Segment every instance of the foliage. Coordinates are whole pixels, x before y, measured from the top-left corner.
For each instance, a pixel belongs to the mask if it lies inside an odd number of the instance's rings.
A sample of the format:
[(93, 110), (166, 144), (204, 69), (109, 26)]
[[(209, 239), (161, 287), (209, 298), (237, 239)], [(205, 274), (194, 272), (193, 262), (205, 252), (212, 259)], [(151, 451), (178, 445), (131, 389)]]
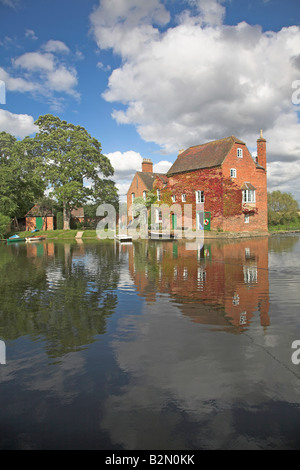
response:
[(268, 221), (270, 226), (279, 225), (287, 225), (290, 223), (295, 223), (298, 218), (298, 203), (293, 197), (290, 193), (281, 192), (277, 190), (270, 193), (268, 193)]
[(241, 213), (242, 201), (242, 193), (240, 188), (229, 178), (225, 178), (219, 169), (206, 169), (199, 171), (195, 171), (188, 174), (181, 174), (175, 175), (169, 179), (168, 187), (164, 187), (157, 178), (154, 182), (154, 189), (160, 188), (161, 192), (161, 204), (173, 205), (172, 196), (176, 195), (176, 204), (181, 205), (184, 214), (184, 204), (181, 198), (184, 192), (186, 196), (186, 204), (192, 204), (192, 216), (195, 221), (196, 215), (196, 209), (195, 188), (204, 192), (205, 197), (204, 210), (209, 210), (212, 216), (216, 219), (221, 216), (226, 217), (233, 217)]
[(90, 136), (83, 127), (69, 123), (51, 115), (39, 116), (35, 124), (39, 127), (39, 131), (34, 138), (30, 139), (29, 153), (33, 157), (38, 154), (41, 158), (43, 178), (52, 189), (52, 196), (63, 206), (64, 222), (64, 228), (69, 229), (72, 208), (80, 207), (93, 199), (102, 201), (106, 198), (117, 200), (117, 191), (113, 182), (107, 178), (113, 175), (113, 168), (108, 158), (101, 153), (101, 145), (98, 140)]
[(42, 197), (46, 186), (42, 178), (40, 171), (40, 159), (38, 155), (33, 153), (30, 156), (27, 151), (28, 141), (27, 137), (22, 141), (18, 141), (12, 136), (5, 132), (0, 132), (0, 212), (10, 217), (23, 217), (34, 204), (37, 199)]
[(56, 218), (56, 222), (57, 230), (62, 230), (63, 228), (63, 213), (61, 212), (57, 212)]
[(4, 215), (0, 213), (0, 238), (4, 238), (9, 229), (10, 221), (10, 217)]

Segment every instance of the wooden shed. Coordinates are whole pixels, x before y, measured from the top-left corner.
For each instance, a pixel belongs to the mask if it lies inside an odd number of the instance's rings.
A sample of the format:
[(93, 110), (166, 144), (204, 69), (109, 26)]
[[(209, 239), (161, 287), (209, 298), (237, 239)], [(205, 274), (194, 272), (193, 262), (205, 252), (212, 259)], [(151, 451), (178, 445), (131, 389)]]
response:
[(55, 217), (50, 209), (36, 204), (25, 216), (26, 220), (26, 231), (41, 230), (55, 230)]

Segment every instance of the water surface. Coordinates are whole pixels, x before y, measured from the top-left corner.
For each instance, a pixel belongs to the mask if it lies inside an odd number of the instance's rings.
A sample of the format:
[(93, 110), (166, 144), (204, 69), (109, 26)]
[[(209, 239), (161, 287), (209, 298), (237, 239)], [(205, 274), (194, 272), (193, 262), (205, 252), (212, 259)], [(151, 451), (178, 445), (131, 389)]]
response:
[(204, 246), (183, 242), (140, 241), (121, 246), (112, 241), (75, 243), (49, 241), (38, 244), (0, 245), (0, 337), (6, 344), (6, 365), (0, 365), (0, 449), (67, 449), (144, 450), (249, 449), (300, 449), (300, 366), (292, 362), (292, 342), (300, 339), (300, 267), (299, 263), (300, 239), (297, 234), (230, 241), (206, 240)]

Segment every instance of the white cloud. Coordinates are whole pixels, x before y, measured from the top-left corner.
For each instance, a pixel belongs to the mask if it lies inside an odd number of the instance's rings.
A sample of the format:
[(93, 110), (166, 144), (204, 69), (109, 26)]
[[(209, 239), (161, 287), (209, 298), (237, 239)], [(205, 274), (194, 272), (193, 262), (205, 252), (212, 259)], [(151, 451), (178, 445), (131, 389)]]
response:
[(142, 167), (142, 161), (143, 159), (139, 152), (132, 151), (128, 151), (123, 153), (119, 151), (106, 154), (115, 170), (115, 177), (125, 179), (131, 179), (136, 171), (141, 171)]
[(49, 40), (43, 47), (43, 49), (47, 52), (54, 52), (69, 53), (70, 51), (69, 47), (63, 42), (58, 40)]
[(47, 77), (47, 81), (50, 89), (60, 92), (64, 92), (78, 97), (80, 95), (74, 91), (75, 86), (76, 88), (77, 82), (77, 74), (75, 68), (69, 69), (62, 65), (54, 71), (50, 72)]
[(0, 69), (0, 79), (5, 83), (6, 89), (7, 91), (26, 92), (32, 92), (37, 90), (38, 86), (37, 84), (28, 81), (22, 78), (14, 78), (7, 73), (1, 66)]
[[(70, 50), (60, 41), (54, 41), (50, 40), (44, 47), (44, 51), (28, 52), (12, 60), (12, 67), (8, 71), (0, 67), (0, 79), (4, 81), (6, 86), (7, 91), (24, 93), (31, 92), (34, 97), (45, 97), (54, 110), (62, 109), (62, 98), (55, 95), (64, 93), (79, 99), (80, 96), (76, 89), (78, 82), (76, 69), (72, 66), (62, 62), (60, 58), (56, 56), (54, 52), (66, 52)], [(45, 49), (52, 52), (45, 52)]]
[(33, 40), (37, 40), (38, 38), (35, 33), (34, 30), (30, 29), (27, 29), (25, 32), (25, 37)]
[[(277, 32), (264, 31), (257, 25), (253, 26), (244, 22), (231, 26), (223, 24), (225, 9), (222, 0), (189, 0), (189, 5), (195, 7), (181, 15), (177, 25), (168, 28), (169, 15), (164, 6), (158, 0), (137, 2), (133, 0), (125, 0), (121, 2), (104, 0), (91, 16), (92, 29), (99, 49), (111, 49), (122, 57), (122, 64), (110, 74), (107, 90), (103, 94), (104, 99), (117, 105), (112, 117), (119, 123), (134, 125), (143, 140), (157, 143), (164, 153), (172, 153), (192, 145), (234, 134), (247, 142), (249, 146), (255, 147), (259, 131), (262, 127), (268, 141), (268, 155), (271, 169), (273, 160), (284, 162), (300, 158), (299, 145), (300, 126), (297, 114), (298, 108), (291, 103), (293, 81), (299, 79), (300, 69), (300, 28), (296, 26), (286, 27)], [(161, 24), (165, 25), (163, 30), (159, 29), (156, 14), (161, 11)], [(274, 182), (270, 169), (270, 185)], [(122, 103), (122, 110), (116, 108), (118, 103)]]
[(14, 114), (6, 110), (0, 109), (0, 130), (9, 133), (17, 138), (23, 138), (28, 135), (34, 134), (39, 129), (34, 125), (34, 121), (33, 117), (26, 114)]
[(160, 161), (160, 162), (154, 165), (153, 168), (154, 173), (160, 173), (164, 174), (168, 172), (173, 163), (169, 161)]
[(19, 5), (20, 1), (21, 0), (0, 0), (0, 3), (6, 6), (13, 7), (11, 8), (15, 8)]
[(13, 60), (13, 65), (16, 67), (20, 67), (29, 71), (42, 71), (49, 72), (53, 71), (55, 66), (54, 61), (54, 56), (51, 54), (45, 54), (38, 52), (30, 52), (24, 54), (16, 59)]

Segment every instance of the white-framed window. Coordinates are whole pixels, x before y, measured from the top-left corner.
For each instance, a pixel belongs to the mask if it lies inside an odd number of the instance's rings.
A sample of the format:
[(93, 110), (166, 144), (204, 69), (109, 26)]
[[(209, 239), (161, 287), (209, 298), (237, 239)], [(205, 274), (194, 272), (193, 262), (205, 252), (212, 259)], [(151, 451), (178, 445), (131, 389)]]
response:
[(186, 194), (182, 194), (182, 202), (186, 202)]
[(243, 149), (242, 148), (238, 148), (237, 151), (237, 157), (242, 158), (243, 158)]
[(157, 201), (160, 201), (161, 200), (161, 196), (160, 191), (161, 190), (157, 189)]
[(196, 191), (196, 203), (204, 203), (204, 191), (198, 191), (200, 190)]
[(237, 176), (237, 172), (235, 168), (231, 168), (230, 171), (230, 177), (232, 178), (236, 178)]
[(162, 213), (161, 209), (156, 209), (156, 223), (162, 223), (163, 218), (162, 217)]
[(245, 216), (244, 220), (245, 224), (249, 223), (250, 219), (250, 215), (249, 214), (245, 214)]
[(143, 191), (143, 199), (146, 200), (147, 194), (147, 192), (145, 191)]
[(243, 190), (243, 203), (255, 203), (256, 201), (256, 195), (255, 190)]
[(132, 204), (134, 202), (135, 198), (135, 193), (133, 193), (131, 194), (132, 200)]
[(172, 202), (176, 202), (176, 195), (172, 195)]

